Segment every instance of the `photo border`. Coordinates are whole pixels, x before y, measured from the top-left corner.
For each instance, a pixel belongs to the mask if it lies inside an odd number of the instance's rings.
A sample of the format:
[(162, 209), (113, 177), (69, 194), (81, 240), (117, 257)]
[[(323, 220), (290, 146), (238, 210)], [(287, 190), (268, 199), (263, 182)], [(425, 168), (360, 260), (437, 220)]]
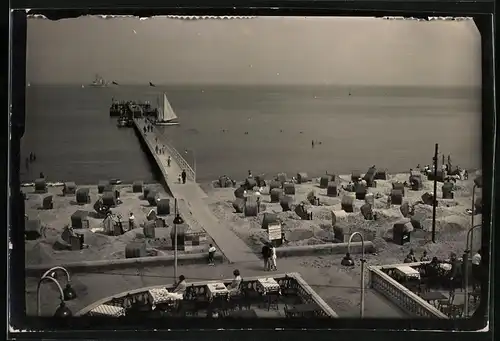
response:
[[(177, 319), (141, 321), (141, 325), (133, 325), (129, 319), (114, 319), (82, 317), (68, 321), (25, 316), (24, 235), (23, 225), (24, 221), (24, 203), (20, 190), (20, 140), (24, 130), (26, 72), (26, 11), (13, 11), (11, 27), (13, 36), (11, 67), (11, 96), (12, 106), (9, 171), (10, 193), (10, 210), (9, 233), (13, 248), (10, 253), (9, 285), (10, 289), (11, 325), (17, 329), (50, 330), (60, 337), (74, 338), (77, 331), (94, 330), (115, 337), (119, 335), (130, 337), (130, 331), (143, 328), (176, 330), (183, 339), (190, 338), (200, 331), (190, 330), (191, 335), (186, 335), (188, 329), (226, 329), (225, 332), (240, 333), (239, 329), (258, 328), (250, 333), (269, 333), (277, 328), (282, 329), (280, 337), (289, 332), (296, 334), (311, 333), (330, 333), (335, 330), (335, 337), (346, 329), (357, 330), (361, 329), (410, 330), (477, 330), (485, 327), (485, 315), (493, 316), (493, 265), (490, 265), (490, 288), (484, 286), (483, 297), (488, 297), (487, 290), (491, 288), (489, 304), (483, 300), (471, 319), (462, 320), (416, 319), (331, 319), (327, 320), (315, 319), (267, 320), (261, 319), (241, 321), (237, 320)], [(74, 0), (70, 3), (63, 0), (53, 0), (44, 3), (44, 9), (38, 9), (38, 0), (18, 0), (11, 3), (12, 8), (31, 8), (30, 14), (40, 14), (52, 19), (75, 18), (82, 15), (134, 15), (144, 17), (159, 15), (219, 15), (284, 16), (398, 16), (413, 17), (436, 16), (452, 16), (473, 17), (481, 33), (482, 73), (483, 78), (482, 97), (482, 137), (483, 203), (484, 207), (483, 224), (493, 228), (482, 229), (483, 253), (483, 262), (488, 265), (493, 257), (493, 232), (497, 224), (490, 211), (498, 199), (494, 195), (500, 191), (493, 169), (499, 170), (495, 147), (496, 122), (494, 100), (493, 34), (492, 1), (467, 2), (402, 1), (363, 1), (347, 3), (340, 1), (243, 1), (235, 5), (227, 0), (211, 4), (201, 1), (184, 1), (181, 7), (172, 1), (159, 2), (151, 0), (139, 3), (135, 0), (109, 0), (105, 2), (97, 0)], [(133, 337), (149, 338), (150, 332), (138, 331)], [(32, 333), (19, 333), (16, 338), (37, 337)], [(207, 338), (206, 330), (198, 337)], [(174, 334), (170, 333), (162, 337), (171, 338)]]

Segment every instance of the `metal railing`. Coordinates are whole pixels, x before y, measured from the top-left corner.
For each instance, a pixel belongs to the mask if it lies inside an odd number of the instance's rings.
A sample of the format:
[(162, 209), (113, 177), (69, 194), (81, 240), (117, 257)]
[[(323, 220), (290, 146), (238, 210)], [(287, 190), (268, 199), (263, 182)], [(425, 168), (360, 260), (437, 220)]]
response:
[[(181, 155), (166, 137), (158, 131), (158, 129), (153, 125), (154, 132), (161, 142), (164, 143), (168, 153), (170, 155), (174, 162), (176, 162), (181, 169), (181, 170), (185, 170), (187, 174), (187, 178), (195, 181), (196, 177), (196, 174), (192, 167), (189, 164)], [(136, 124), (144, 138), (147, 139), (144, 135), (142, 129), (144, 125), (142, 122), (135, 120)]]
[(416, 262), (418, 263), (404, 264), (397, 264), (382, 266), (369, 266), (370, 287), (380, 293), (409, 314), (414, 316), (423, 317), (447, 319), (448, 317), (439, 310), (414, 293), (382, 271), (383, 269), (394, 268), (400, 265), (411, 266), (416, 266), (421, 264), (424, 262)]

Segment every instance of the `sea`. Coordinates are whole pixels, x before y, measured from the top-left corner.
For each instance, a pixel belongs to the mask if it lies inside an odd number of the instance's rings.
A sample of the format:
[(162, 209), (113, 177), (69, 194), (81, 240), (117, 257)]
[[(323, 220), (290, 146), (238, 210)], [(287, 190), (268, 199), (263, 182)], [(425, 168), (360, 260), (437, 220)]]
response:
[[(178, 126), (160, 127), (164, 139), (176, 147), (197, 172), (198, 182), (209, 182), (225, 175), (238, 180), (245, 178), (247, 173), (273, 175), (282, 172), (293, 175), (303, 171), (312, 176), (319, 176), (326, 173), (348, 174), (355, 170), (363, 172), (372, 165), (390, 172), (407, 172), (419, 164), (423, 166), (432, 162), (435, 144), (439, 144), (440, 155), (451, 156), (452, 163), (468, 169), (480, 168), (481, 158), (481, 113), (480, 88), (396, 87), (366, 86), (351, 87), (341, 86), (232, 86), (225, 85), (117, 86), (98, 88), (74, 86), (32, 85), (27, 87), (26, 128), (22, 143), (22, 182), (31, 182), (43, 171), (49, 181), (74, 181), (80, 184), (93, 184), (101, 180), (116, 178), (128, 183), (138, 180), (156, 183), (158, 176), (132, 128), (117, 128), (116, 119), (109, 116), (109, 109), (112, 99), (123, 100), (149, 101), (156, 106), (160, 98), (165, 92), (180, 121)], [(36, 154), (37, 160), (26, 167), (24, 160), (31, 152)]]

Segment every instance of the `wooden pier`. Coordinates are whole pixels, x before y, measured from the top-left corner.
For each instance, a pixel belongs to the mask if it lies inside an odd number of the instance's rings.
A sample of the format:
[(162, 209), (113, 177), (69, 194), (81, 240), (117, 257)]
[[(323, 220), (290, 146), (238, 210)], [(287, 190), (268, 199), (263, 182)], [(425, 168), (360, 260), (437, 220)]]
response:
[[(146, 118), (135, 118), (134, 125), (140, 138), (144, 141), (154, 158), (172, 195), (179, 201), (179, 208), (183, 217), (188, 223), (200, 225), (211, 237), (218, 248), (231, 263), (250, 262), (258, 262), (259, 259), (253, 251), (236, 235), (226, 223), (218, 220), (214, 215), (204, 200), (207, 196), (200, 186), (195, 182), (196, 176), (195, 171), (173, 146), (169, 145), (164, 136), (153, 126), (153, 132), (145, 132), (144, 127), (151, 124)], [(178, 181), (178, 176), (184, 169), (187, 174), (187, 180), (185, 185)], [(155, 146), (161, 147), (165, 145), (165, 154), (160, 154), (156, 153)], [(167, 160), (170, 155), (171, 163), (169, 168)]]

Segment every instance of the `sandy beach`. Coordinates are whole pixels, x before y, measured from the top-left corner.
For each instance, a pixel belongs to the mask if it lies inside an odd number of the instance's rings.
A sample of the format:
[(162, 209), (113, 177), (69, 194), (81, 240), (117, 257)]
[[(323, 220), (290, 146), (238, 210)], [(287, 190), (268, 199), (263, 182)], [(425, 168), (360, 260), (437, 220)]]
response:
[[(143, 230), (140, 226), (119, 236), (111, 236), (103, 234), (99, 230), (103, 228), (103, 218), (98, 216), (93, 207), (99, 196), (96, 185), (79, 186), (79, 188), (88, 187), (90, 191), (91, 203), (79, 206), (75, 201), (75, 195), (61, 196), (62, 187), (49, 187), (47, 192), (53, 196), (54, 209), (48, 210), (41, 209), (42, 195), (34, 194), (34, 187), (24, 187), (23, 191), (28, 195), (25, 206), (25, 213), (30, 220), (40, 220), (44, 235), (39, 239), (25, 242), (26, 265), (48, 264), (87, 261), (119, 259), (125, 258), (125, 247), (129, 242), (144, 240)], [(153, 208), (142, 197), (142, 193), (133, 193), (131, 185), (119, 185), (121, 204), (111, 210), (115, 214), (119, 214), (126, 225), (129, 213), (133, 212), (137, 224), (141, 225), (147, 220), (146, 216)], [(57, 242), (66, 225), (71, 225), (71, 215), (78, 210), (88, 211), (89, 228), (77, 230), (84, 234), (85, 242), (89, 247), (79, 251), (61, 250), (57, 249)], [(150, 256), (163, 256), (173, 254), (170, 234), (172, 228), (173, 214), (162, 216), (168, 227), (155, 229), (155, 240), (148, 242), (148, 252)], [(160, 184), (148, 184), (147, 186), (158, 193), (163, 198), (171, 197)], [(191, 232), (202, 232), (201, 227), (195, 222), (189, 219), (189, 214), (183, 214)], [(209, 236), (207, 236), (207, 242), (191, 252), (200, 252), (208, 248)], [(179, 199), (178, 203), (180, 212), (186, 212), (187, 208), (185, 203)], [(171, 201), (171, 213), (175, 205)], [(160, 243), (162, 247), (155, 247)]]
[[(388, 180), (377, 180), (377, 188), (369, 188), (368, 192), (380, 197), (374, 201), (374, 211), (378, 216), (377, 220), (365, 220), (360, 210), (365, 200), (355, 200), (355, 208), (353, 213), (348, 213), (347, 233), (360, 232), (364, 235), (365, 239), (373, 242), (377, 250), (376, 254), (366, 255), (368, 264), (375, 265), (402, 263), (409, 250), (413, 249), (418, 259), (425, 249), (429, 256), (447, 260), (451, 252), (461, 255), (464, 250), (467, 231), (471, 225), (471, 216), (467, 211), (471, 206), (473, 180), (457, 180), (454, 199), (442, 199), (441, 183), (438, 182), (438, 204), (436, 216), (436, 243), (431, 242), (432, 216), (432, 206), (421, 203), (421, 197), (424, 193), (433, 191), (433, 181), (424, 180), (422, 190), (416, 191), (406, 189), (403, 201), (414, 207), (415, 212), (424, 215), (421, 229), (415, 229), (412, 233), (410, 242), (402, 246), (392, 242), (392, 228), (395, 223), (405, 219), (398, 204), (387, 208), (387, 196), (392, 188), (392, 183), (408, 181), (409, 174), (389, 175)], [(230, 228), (256, 252), (260, 252), (263, 242), (267, 237), (266, 230), (260, 228), (265, 212), (276, 213), (282, 223), (286, 238), (285, 246), (320, 244), (332, 242), (333, 232), (331, 211), (341, 211), (342, 192), (339, 197), (328, 197), (325, 189), (319, 189), (319, 178), (308, 183), (295, 185), (294, 203), (307, 202), (306, 195), (313, 190), (320, 199), (320, 206), (305, 205), (313, 214), (313, 220), (301, 220), (294, 211), (283, 212), (279, 203), (270, 203), (268, 188), (263, 192), (261, 201), (266, 208), (255, 217), (245, 217), (243, 213), (236, 213), (232, 205), (235, 188), (215, 188), (211, 183), (203, 186), (208, 195), (207, 203), (219, 220), (225, 221)], [(313, 261), (309, 260), (309, 266), (320, 268), (331, 266), (331, 261), (319, 255)], [(481, 236), (480, 228), (474, 235), (474, 249), (479, 248)], [(340, 186), (348, 184), (350, 176), (340, 176)], [(349, 270), (354, 276), (359, 270), (359, 266)], [(480, 215), (475, 215), (475, 222), (481, 221)]]

